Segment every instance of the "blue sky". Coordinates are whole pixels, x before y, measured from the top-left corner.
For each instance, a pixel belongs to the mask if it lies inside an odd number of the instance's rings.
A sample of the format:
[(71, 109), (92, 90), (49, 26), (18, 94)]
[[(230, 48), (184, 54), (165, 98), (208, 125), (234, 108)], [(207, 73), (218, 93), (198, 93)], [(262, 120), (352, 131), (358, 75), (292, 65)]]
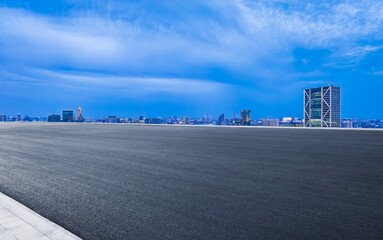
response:
[(45, 116), (49, 113), (58, 113), (63, 109), (73, 109), (83, 105), (85, 117), (99, 117), (111, 115), (132, 116), (143, 114), (149, 117), (183, 115), (199, 117), (209, 112), (210, 116), (216, 117), (223, 112), (229, 117), (243, 109), (251, 109), (253, 118), (292, 116), (303, 117), (303, 89), (332, 83), (342, 88), (342, 117), (383, 118), (383, 102), (381, 98), (383, 90), (383, 2), (379, 0), (363, 1), (293, 1), (278, 0), (244, 1), (231, 0), (189, 1), (164, 0), (160, 1), (147, 1), (48, 0), (32, 1), (2, 0), (0, 4), (0, 112), (8, 115), (25, 114), (36, 116)]

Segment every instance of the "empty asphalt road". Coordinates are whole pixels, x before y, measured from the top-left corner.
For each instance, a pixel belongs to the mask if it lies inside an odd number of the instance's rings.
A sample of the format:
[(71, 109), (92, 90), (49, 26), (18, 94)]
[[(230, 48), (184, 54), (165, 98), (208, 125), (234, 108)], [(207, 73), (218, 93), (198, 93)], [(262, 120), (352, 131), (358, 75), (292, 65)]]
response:
[(137, 126), (118, 124), (94, 124), (2, 123), (0, 127), (0, 191), (84, 239), (318, 239), (382, 239), (383, 233), (383, 131), (244, 128), (150, 126)]

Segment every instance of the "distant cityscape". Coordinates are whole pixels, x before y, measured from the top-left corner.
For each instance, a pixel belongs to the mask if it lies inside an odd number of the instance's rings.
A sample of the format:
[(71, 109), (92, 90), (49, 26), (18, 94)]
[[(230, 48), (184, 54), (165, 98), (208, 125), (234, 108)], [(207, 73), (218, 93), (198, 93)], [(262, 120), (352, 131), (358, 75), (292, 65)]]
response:
[(20, 113), (16, 116), (7, 116), (4, 114), (0, 114), (0, 122), (74, 122), (97, 123), (114, 123), (137, 124), (167, 124), (190, 125), (212, 125), (235, 126), (261, 126), (284, 127), (320, 127), (363, 128), (383, 128), (383, 119), (370, 119), (340, 118), (340, 88), (332, 85), (328, 86), (313, 88), (304, 90), (304, 118), (292, 117), (253, 119), (251, 119), (251, 110), (241, 110), (238, 118), (234, 113), (232, 118), (226, 118), (225, 114), (221, 114), (217, 119), (213, 118), (209, 120), (209, 114), (200, 118), (190, 118), (186, 116), (180, 117), (175, 116), (171, 117), (166, 117), (148, 118), (143, 115), (137, 117), (123, 117), (111, 116), (100, 118), (85, 118), (83, 115), (83, 107), (77, 107), (76, 115), (73, 110), (63, 110), (61, 114), (50, 114), (46, 117), (31, 117), (26, 115), (22, 118)]

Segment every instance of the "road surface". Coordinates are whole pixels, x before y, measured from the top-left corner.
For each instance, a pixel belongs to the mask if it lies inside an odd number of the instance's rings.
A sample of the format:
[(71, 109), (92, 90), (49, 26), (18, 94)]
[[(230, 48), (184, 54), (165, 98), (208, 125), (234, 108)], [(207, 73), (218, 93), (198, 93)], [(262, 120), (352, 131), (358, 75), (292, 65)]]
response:
[(0, 191), (75, 234), (84, 239), (318, 239), (377, 239), (383, 236), (383, 131), (375, 131), (245, 128), (151, 126), (136, 126), (120, 124), (67, 124), (29, 123), (17, 124), (5, 123), (0, 125)]

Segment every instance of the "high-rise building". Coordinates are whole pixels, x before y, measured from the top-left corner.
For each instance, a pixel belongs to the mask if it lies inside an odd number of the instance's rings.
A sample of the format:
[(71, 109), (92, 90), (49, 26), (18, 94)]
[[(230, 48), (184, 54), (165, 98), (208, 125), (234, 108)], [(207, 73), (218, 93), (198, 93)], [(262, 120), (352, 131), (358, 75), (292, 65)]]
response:
[(60, 115), (54, 114), (49, 114), (48, 117), (48, 122), (60, 122)]
[(1, 114), (0, 117), (0, 122), (5, 122), (6, 120), (6, 115)]
[(304, 89), (304, 123), (305, 127), (340, 127), (340, 88), (332, 85), (327, 86), (308, 89)]
[(118, 123), (118, 120), (116, 116), (109, 116), (108, 118), (108, 122), (111, 123)]
[(62, 121), (65, 122), (73, 122), (73, 111), (71, 110), (63, 110), (62, 113)]
[(83, 122), (84, 120), (83, 113), (83, 111), (82, 107), (78, 107), (76, 113), (76, 121), (79, 122)]
[(251, 121), (250, 110), (241, 110), (240, 114), (241, 116), (241, 125), (245, 126), (249, 126), (251, 125)]
[(218, 125), (223, 125), (224, 123), (224, 119), (225, 121), (224, 116), (224, 114), (221, 114), (218, 119), (217, 124)]
[(189, 124), (189, 120), (187, 116), (184, 116), (183, 120), (183, 124)]

